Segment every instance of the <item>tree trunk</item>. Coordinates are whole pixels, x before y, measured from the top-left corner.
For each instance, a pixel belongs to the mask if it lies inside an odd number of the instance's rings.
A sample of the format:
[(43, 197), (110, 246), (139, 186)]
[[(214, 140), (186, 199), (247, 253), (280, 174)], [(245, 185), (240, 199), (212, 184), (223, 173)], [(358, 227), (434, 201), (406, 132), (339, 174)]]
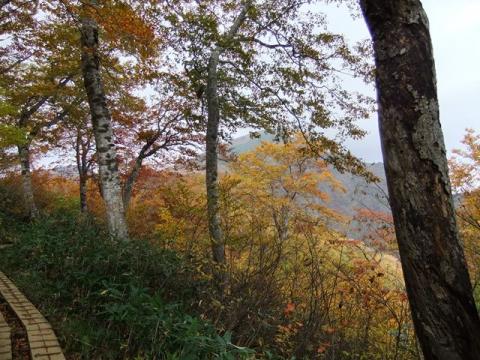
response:
[(82, 174), (79, 179), (80, 202), (80, 209), (82, 213), (86, 213), (88, 209), (87, 204), (87, 178), (86, 176)]
[(290, 209), (286, 206), (281, 206), (280, 210), (277, 213), (274, 209), (273, 218), (279, 241), (280, 245), (281, 244), (285, 243), (289, 235), (288, 230), (289, 232)]
[(75, 146), (76, 158), (77, 168), (79, 176), (79, 185), (80, 205), (80, 209), (82, 213), (86, 213), (88, 209), (87, 206), (87, 184), (88, 174), (87, 153), (87, 149), (83, 142), (82, 135), (80, 128), (78, 128)]
[[(85, 87), (89, 103), (98, 159), (100, 181), (102, 186), (102, 195), (106, 205), (106, 209), (109, 231), (111, 236), (121, 239), (128, 239), (128, 234), (124, 211), (115, 146), (113, 139), (113, 134), (110, 114), (106, 104), (106, 98), (100, 72), (100, 64), (98, 53), (98, 26), (94, 19), (86, 15), (81, 20), (82, 69)], [(90, 3), (93, 5), (97, 2), (91, 1)], [(90, 10), (87, 7), (83, 10)]]
[(123, 201), (125, 210), (128, 210), (130, 203), (133, 187), (135, 183), (138, 178), (142, 165), (143, 161), (143, 158), (139, 157), (140, 158), (137, 158), (129, 175), (124, 185), (123, 196)]
[(215, 48), (210, 57), (208, 67), (208, 74), (206, 94), (207, 99), (208, 117), (206, 137), (206, 178), (207, 200), (207, 211), (210, 237), (212, 242), (212, 252), (214, 261), (221, 264), (225, 263), (225, 251), (224, 242), (219, 213), (219, 197), (218, 174), (218, 151), (219, 111), (219, 102), (217, 84), (218, 77), (217, 70), (219, 60), (220, 50)]
[(30, 144), (18, 145), (18, 150), (21, 169), (23, 196), (24, 206), (28, 216), (30, 219), (34, 219), (38, 217), (39, 213), (35, 203), (33, 190), (32, 179), (30, 168)]
[(434, 61), (427, 17), (419, 0), (361, 0), (361, 7), (373, 39), (377, 72), (377, 85), (379, 109), (379, 123), (385, 170), (405, 281), (415, 327), (426, 360), (436, 359), (455, 360), (480, 359), (480, 323), (473, 296), (464, 256), (457, 230), (444, 142), (439, 117)]
[[(208, 115), (206, 139), (206, 179), (207, 201), (207, 211), (210, 237), (212, 242), (212, 253), (214, 261), (221, 264), (225, 263), (225, 250), (224, 239), (222, 231), (219, 210), (218, 162), (218, 136), (220, 121), (220, 115), (218, 89), (218, 65), (221, 52), (225, 49), (218, 45), (212, 51), (209, 59), (207, 85), (206, 94)], [(246, 19), (248, 10), (251, 6), (251, 0), (247, 0), (242, 2), (242, 7), (240, 12), (227, 32), (223, 35), (223, 43), (226, 44), (232, 40)]]

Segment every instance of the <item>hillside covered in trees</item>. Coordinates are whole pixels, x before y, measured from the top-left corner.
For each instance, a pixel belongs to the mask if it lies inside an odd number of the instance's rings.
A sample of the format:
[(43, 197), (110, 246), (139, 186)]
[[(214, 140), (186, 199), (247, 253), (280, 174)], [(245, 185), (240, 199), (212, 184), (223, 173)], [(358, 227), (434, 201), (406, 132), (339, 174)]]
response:
[[(480, 288), (480, 135), (476, 129), (466, 129), (462, 145), (448, 160), (439, 117), (435, 70), (427, 16), (419, 0), (304, 1), (300, 0), (148, 0), (0, 0), (0, 275), (11, 280), (45, 318), (42, 327), (55, 331), (62, 353), (38, 355), (45, 359), (336, 359), (455, 360), (480, 358)], [(41, 337), (23, 316), (0, 280), (0, 359), (33, 359), (38, 340), (47, 348), (52, 338)], [(384, 162), (366, 164), (348, 149), (348, 141), (360, 140), (367, 134), (358, 123), (378, 113)], [(330, 6), (339, 7), (345, 16), (364, 17), (372, 38), (355, 43), (331, 29)], [(356, 90), (374, 86), (378, 99)]]

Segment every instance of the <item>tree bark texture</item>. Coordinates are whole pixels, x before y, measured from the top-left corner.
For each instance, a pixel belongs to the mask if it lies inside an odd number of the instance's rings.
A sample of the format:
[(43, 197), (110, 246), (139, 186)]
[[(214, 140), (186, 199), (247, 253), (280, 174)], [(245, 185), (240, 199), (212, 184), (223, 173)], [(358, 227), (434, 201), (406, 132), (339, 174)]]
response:
[(82, 69), (85, 87), (89, 103), (98, 159), (99, 173), (102, 190), (102, 195), (106, 205), (107, 218), (110, 235), (120, 239), (127, 239), (128, 235), (119, 176), (115, 145), (113, 139), (113, 134), (110, 114), (106, 102), (106, 98), (100, 72), (100, 62), (98, 54), (98, 48), (99, 42), (98, 35), (98, 26), (94, 19), (84, 15), (81, 21)]
[(32, 179), (31, 171), (30, 156), (30, 144), (23, 144), (18, 146), (18, 151), (20, 163), (22, 183), (23, 196), (24, 206), (28, 216), (30, 219), (34, 219), (38, 217), (39, 213), (34, 198)]
[(416, 332), (426, 359), (459, 360), (480, 359), (480, 322), (472, 294), (472, 290), (464, 256), (457, 230), (444, 142), (440, 121), (433, 53), (427, 17), (419, 0), (360, 0), (361, 7), (373, 39), (377, 75), (376, 80), (379, 110), (379, 124), (383, 155), (390, 200), (406, 286)]

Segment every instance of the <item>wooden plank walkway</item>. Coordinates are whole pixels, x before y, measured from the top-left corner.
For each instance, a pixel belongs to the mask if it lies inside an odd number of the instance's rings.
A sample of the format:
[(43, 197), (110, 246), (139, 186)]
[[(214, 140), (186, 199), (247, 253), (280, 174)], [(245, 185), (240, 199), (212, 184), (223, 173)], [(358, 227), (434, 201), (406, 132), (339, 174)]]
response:
[(9, 327), (2, 314), (0, 312), (0, 360), (12, 360), (12, 351), (11, 336), (11, 332)]
[[(25, 328), (27, 333), (28, 340), (32, 359), (47, 360), (66, 360), (56, 336), (51, 326), (39, 311), (28, 300), (7, 277), (7, 276), (0, 271), (0, 293), (15, 313)], [(2, 358), (2, 352), (7, 346), (6, 342), (3, 348), (1, 344), (4, 344), (0, 341), (0, 360), (10, 360), (11, 358)], [(0, 323), (0, 340), (2, 332)], [(10, 339), (10, 335), (7, 337)]]

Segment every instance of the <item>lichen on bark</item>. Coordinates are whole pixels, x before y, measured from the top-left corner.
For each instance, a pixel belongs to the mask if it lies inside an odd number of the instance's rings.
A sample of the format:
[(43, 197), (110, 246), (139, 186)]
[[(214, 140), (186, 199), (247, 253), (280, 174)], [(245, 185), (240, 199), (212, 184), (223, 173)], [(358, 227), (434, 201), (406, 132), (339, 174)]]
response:
[(480, 358), (480, 322), (473, 298), (467, 269), (457, 229), (448, 171), (444, 141), (440, 123), (433, 54), (427, 18), (419, 0), (360, 0), (361, 7), (373, 39), (377, 76), (376, 80), (379, 106), (379, 123), (388, 189), (405, 281), (415, 327), (426, 360), (472, 360)]

